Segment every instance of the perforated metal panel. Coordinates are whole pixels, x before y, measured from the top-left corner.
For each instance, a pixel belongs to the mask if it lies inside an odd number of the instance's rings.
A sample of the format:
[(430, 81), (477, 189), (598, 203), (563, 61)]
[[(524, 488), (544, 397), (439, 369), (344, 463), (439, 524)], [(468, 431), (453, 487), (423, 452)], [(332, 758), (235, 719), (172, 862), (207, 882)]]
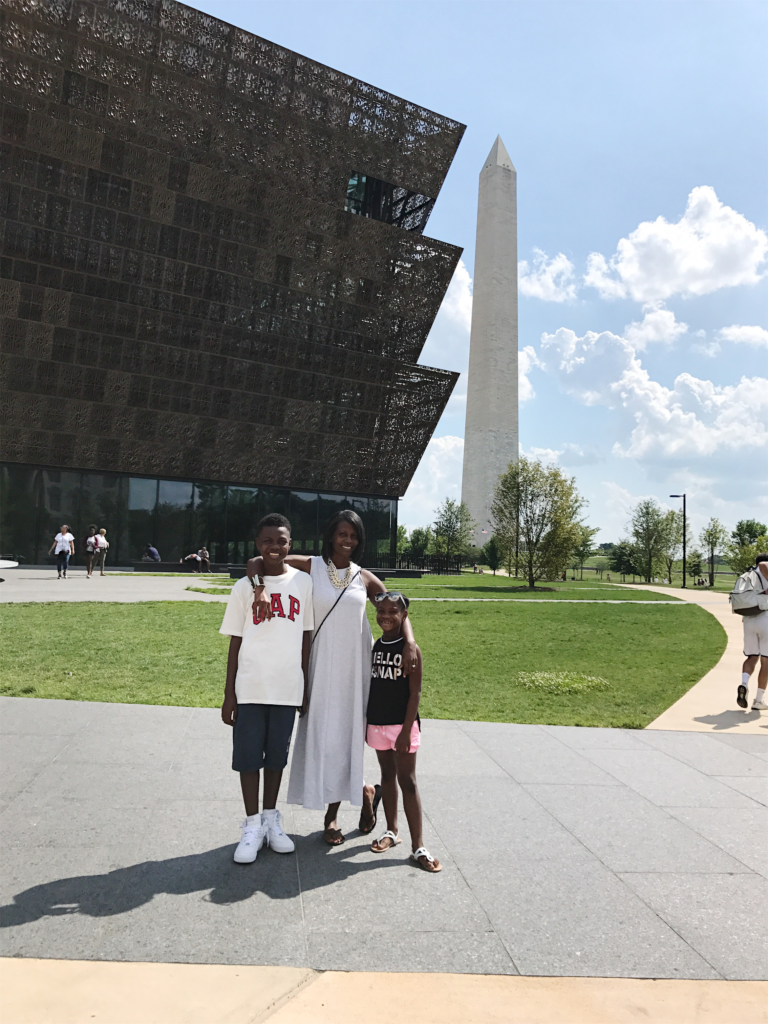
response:
[[(403, 495), (458, 375), (415, 365), (462, 250), (420, 234), (463, 133), (463, 126), (171, 0), (1, 0), (3, 65), (2, 213), (5, 218), (0, 305), (4, 323), (3, 370), (4, 458), (25, 463), (392, 495)], [(417, 197), (423, 212), (398, 226), (345, 211), (351, 174), (366, 174)]]

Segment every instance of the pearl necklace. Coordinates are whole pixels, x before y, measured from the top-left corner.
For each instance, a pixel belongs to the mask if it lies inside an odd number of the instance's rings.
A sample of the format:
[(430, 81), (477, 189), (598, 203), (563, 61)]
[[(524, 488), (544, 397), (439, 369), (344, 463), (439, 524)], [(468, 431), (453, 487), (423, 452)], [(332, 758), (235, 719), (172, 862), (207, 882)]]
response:
[(347, 569), (345, 576), (342, 579), (338, 574), (337, 568), (330, 558), (327, 564), (327, 570), (330, 581), (336, 589), (343, 589), (347, 587), (351, 581), (351, 564)]

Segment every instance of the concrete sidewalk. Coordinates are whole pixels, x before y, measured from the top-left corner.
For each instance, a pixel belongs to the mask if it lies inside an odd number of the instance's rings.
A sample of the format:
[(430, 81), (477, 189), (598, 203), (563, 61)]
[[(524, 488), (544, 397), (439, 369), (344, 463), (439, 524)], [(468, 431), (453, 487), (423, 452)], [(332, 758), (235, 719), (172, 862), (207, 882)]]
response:
[(765, 979), (768, 932), (766, 873), (768, 742), (765, 737), (426, 721), (418, 771), (426, 814), (426, 843), (446, 866), (441, 875), (429, 876), (408, 864), (408, 838), (393, 852), (376, 857), (356, 828), (358, 812), (348, 807), (341, 816), (348, 842), (332, 850), (320, 840), (321, 814), (284, 806), (287, 830), (297, 838), (296, 855), (261, 854), (253, 866), (231, 862), (241, 810), (237, 778), (229, 769), (230, 735), (215, 710), (4, 698), (0, 702), (5, 809), (2, 816), (3, 869), (0, 916), (3, 955), (10, 957), (289, 967), (309, 971), (431, 972), (512, 976), (713, 980)]
[(117, 570), (106, 573), (104, 577), (94, 574), (89, 580), (84, 570), (71, 570), (66, 579), (59, 580), (54, 566), (49, 569), (22, 569), (2, 570), (3, 581), (0, 585), (0, 603), (25, 602), (63, 602), (102, 601), (124, 603), (148, 601), (227, 601), (226, 595), (209, 595), (188, 591), (186, 587), (210, 585), (211, 576), (192, 573), (182, 576), (154, 576), (142, 573), (122, 574)]
[[(768, 713), (739, 709), (736, 704), (736, 690), (740, 681), (743, 659), (743, 619), (732, 613), (728, 595), (709, 591), (685, 590), (651, 586), (646, 588), (665, 595), (673, 594), (686, 602), (698, 604), (715, 617), (726, 632), (727, 646), (719, 662), (697, 683), (646, 728), (651, 729), (704, 732), (720, 732), (738, 735), (760, 735), (768, 737)], [(755, 694), (757, 676), (756, 672), (752, 675), (750, 689), (750, 707)]]

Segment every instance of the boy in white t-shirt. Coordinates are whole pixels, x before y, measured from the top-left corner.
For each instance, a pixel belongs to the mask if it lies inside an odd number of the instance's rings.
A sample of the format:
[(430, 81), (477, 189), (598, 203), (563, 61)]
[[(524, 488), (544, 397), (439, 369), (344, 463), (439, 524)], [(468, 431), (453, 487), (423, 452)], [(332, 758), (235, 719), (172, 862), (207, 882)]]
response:
[[(290, 523), (283, 515), (271, 514), (263, 518), (257, 527), (256, 546), (263, 560), (264, 577), (257, 580), (271, 600), (272, 618), (258, 620), (254, 617), (252, 583), (246, 575), (233, 586), (220, 631), (230, 639), (222, 720), (233, 728), (233, 770), (239, 771), (246, 815), (241, 827), (241, 839), (233, 855), (236, 863), (252, 863), (264, 843), (277, 852), (292, 853), (295, 845), (282, 829), (280, 812), (275, 809), (282, 773), (286, 765), (296, 710), (305, 715), (308, 701), (308, 661), (313, 628), (312, 577), (285, 564), (291, 545)], [(259, 814), (260, 769), (264, 768), (263, 813)]]

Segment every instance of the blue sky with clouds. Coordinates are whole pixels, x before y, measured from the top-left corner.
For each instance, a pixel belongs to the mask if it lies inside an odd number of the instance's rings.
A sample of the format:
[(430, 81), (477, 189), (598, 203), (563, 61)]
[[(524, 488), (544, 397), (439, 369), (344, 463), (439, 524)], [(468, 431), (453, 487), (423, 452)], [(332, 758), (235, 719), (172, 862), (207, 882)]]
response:
[[(633, 501), (650, 494), (673, 506), (668, 493), (687, 490), (694, 528), (716, 514), (729, 526), (747, 515), (768, 522), (768, 237), (768, 96), (764, 80), (768, 8), (763, 2), (525, 0), (521, 2), (347, 2), (196, 2), (200, 9), (467, 124), (467, 131), (428, 225), (427, 234), (465, 247), (464, 257), (420, 361), (465, 372), (467, 363), (478, 173), (497, 133), (501, 134), (518, 172), (521, 370), (521, 443), (524, 451), (557, 461), (575, 475), (603, 540), (619, 538)], [(411, 527), (429, 522), (438, 500), (460, 494), (465, 381), (461, 379), (401, 507), (400, 520)]]

